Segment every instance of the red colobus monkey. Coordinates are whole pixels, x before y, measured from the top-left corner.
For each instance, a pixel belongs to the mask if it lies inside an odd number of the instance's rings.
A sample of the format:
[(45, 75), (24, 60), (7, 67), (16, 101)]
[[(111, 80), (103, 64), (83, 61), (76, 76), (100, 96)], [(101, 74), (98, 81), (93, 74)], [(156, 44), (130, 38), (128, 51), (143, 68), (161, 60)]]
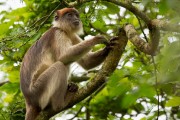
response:
[(90, 69), (102, 63), (106, 56), (109, 50), (107, 46), (105, 48), (96, 52), (89, 52), (94, 45), (99, 44), (107, 44), (106, 39), (102, 36), (96, 36), (90, 40), (82, 41), (78, 35), (82, 30), (82, 23), (79, 17), (79, 14), (77, 10), (73, 8), (66, 8), (56, 11), (55, 20), (54, 18), (53, 26), (34, 44), (30, 48), (24, 56), (20, 72), (21, 85), (21, 89), (25, 98), (26, 102), (26, 120), (35, 120), (40, 111), (46, 108), (47, 106), (52, 108), (55, 111), (59, 109), (64, 107), (64, 104), (66, 100), (66, 92), (77, 92), (77, 86), (73, 84), (68, 85), (68, 81), (69, 67), (71, 63), (76, 62), (86, 69)]

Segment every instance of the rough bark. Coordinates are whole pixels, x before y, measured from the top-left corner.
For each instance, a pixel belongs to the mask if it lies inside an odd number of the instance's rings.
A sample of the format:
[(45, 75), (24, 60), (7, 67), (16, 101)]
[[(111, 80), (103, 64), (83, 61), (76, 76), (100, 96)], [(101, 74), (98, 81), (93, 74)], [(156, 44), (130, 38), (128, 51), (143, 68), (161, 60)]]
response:
[[(150, 41), (150, 43), (147, 42), (141, 38), (139, 36), (133, 25), (129, 24), (125, 26), (125, 28), (126, 34), (128, 38), (133, 44), (135, 46), (141, 51), (147, 54), (151, 55), (155, 55), (155, 52), (158, 46), (159, 40), (160, 39), (156, 40), (156, 36), (157, 38), (159, 34), (159, 32), (157, 36), (151, 35), (154, 36), (153, 40)], [(155, 32), (157, 31), (152, 32), (156, 35)]]

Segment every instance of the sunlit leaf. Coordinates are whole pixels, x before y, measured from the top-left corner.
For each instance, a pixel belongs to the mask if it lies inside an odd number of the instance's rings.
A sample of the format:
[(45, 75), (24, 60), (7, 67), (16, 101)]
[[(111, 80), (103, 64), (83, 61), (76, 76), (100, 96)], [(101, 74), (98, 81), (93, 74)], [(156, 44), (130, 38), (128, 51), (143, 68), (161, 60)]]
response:
[(167, 101), (166, 105), (167, 107), (171, 107), (180, 106), (180, 97), (174, 96), (176, 97), (172, 97), (169, 101)]
[(13, 95), (11, 94), (10, 94), (5, 97), (4, 102), (6, 102), (10, 103), (13, 99)]
[(15, 93), (20, 87), (19, 83), (6, 83), (8, 84), (4, 84), (4, 85), (0, 87), (0, 91), (4, 91), (10, 94)]
[(109, 2), (103, 2), (101, 3), (107, 7), (107, 10), (106, 11), (110, 14), (117, 14), (120, 10), (121, 9), (117, 6)]

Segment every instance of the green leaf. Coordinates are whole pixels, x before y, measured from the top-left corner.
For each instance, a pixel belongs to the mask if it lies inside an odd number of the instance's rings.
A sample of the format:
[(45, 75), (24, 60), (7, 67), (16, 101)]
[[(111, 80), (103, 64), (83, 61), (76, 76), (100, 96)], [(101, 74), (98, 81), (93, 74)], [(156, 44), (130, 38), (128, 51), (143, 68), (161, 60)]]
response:
[(122, 108), (128, 108), (135, 103), (137, 99), (139, 96), (134, 95), (130, 94), (128, 94), (124, 96), (122, 102), (120, 104)]
[(105, 5), (107, 7), (106, 12), (110, 13), (111, 14), (115, 14), (119, 13), (120, 9), (119, 7), (109, 2), (102, 2), (102, 5)]
[(19, 71), (13, 70), (14, 71), (10, 71), (9, 74), (9, 78), (11, 82), (19, 82)]
[(8, 83), (0, 87), (0, 91), (4, 91), (8, 93), (8, 94), (12, 94), (16, 92), (18, 89), (19, 91), (19, 87), (20, 87), (19, 83)]
[(94, 22), (92, 24), (93, 27), (104, 32), (108, 31), (107, 30), (106, 26), (105, 28), (105, 24), (104, 20), (103, 20), (100, 18), (98, 19)]
[[(9, 28), (12, 24), (13, 26), (14, 20), (10, 20), (12, 21), (2, 23), (1, 25), (0, 23), (0, 28), (4, 28), (0, 30), (0, 35), (1, 35), (5, 34), (9, 29)], [(3, 37), (4, 36), (2, 36), (2, 37)]]
[(160, 4), (159, 5), (159, 10), (160, 14), (164, 14), (167, 13), (168, 8), (167, 1), (168, 0), (162, 0)]
[[(139, 88), (138, 93), (140, 97), (144, 97), (153, 98), (156, 94), (154, 87), (149, 85), (150, 84), (141, 84)], [(147, 93), (148, 93), (148, 94), (147, 95)]]
[(175, 96), (176, 97), (171, 98), (168, 102), (167, 100), (166, 106), (168, 107), (171, 107), (180, 106), (180, 97)]

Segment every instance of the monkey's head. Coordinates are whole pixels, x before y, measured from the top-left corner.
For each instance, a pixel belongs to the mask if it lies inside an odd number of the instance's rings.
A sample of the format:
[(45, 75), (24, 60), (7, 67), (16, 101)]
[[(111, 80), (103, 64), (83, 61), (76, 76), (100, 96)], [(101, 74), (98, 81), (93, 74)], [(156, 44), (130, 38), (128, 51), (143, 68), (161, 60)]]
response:
[(57, 10), (55, 16), (53, 24), (55, 28), (56, 27), (57, 27), (67, 32), (67, 33), (72, 32), (78, 33), (82, 31), (82, 23), (80, 19), (78, 11), (74, 8), (64, 8), (60, 10)]

